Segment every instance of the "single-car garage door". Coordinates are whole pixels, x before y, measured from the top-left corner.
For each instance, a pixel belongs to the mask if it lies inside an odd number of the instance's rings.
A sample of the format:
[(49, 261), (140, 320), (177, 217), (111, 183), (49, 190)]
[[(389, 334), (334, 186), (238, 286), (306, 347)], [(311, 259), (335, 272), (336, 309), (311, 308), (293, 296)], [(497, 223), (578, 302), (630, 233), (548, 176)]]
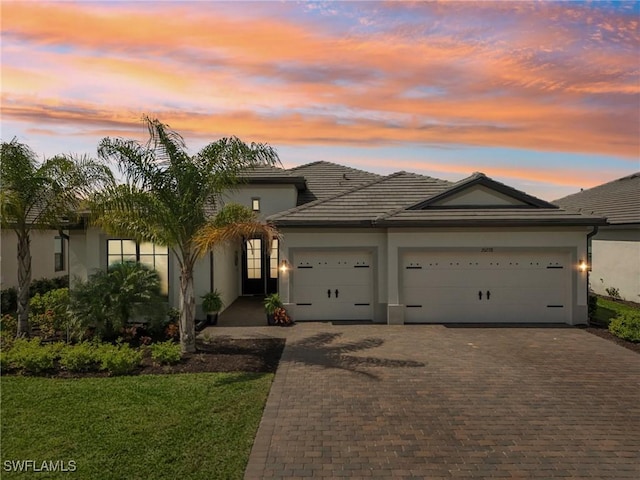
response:
[(405, 306), (405, 323), (435, 322), (439, 323), (474, 322), (568, 323), (570, 318), (571, 271), (569, 254), (565, 252), (515, 251), (492, 252), (490, 248), (476, 251), (420, 252), (406, 252), (402, 258), (402, 301)]
[(305, 251), (296, 253), (293, 258), (294, 268), (292, 280), (293, 298), (295, 305), (295, 320), (372, 320), (372, 286), (373, 269), (371, 253), (359, 251)]

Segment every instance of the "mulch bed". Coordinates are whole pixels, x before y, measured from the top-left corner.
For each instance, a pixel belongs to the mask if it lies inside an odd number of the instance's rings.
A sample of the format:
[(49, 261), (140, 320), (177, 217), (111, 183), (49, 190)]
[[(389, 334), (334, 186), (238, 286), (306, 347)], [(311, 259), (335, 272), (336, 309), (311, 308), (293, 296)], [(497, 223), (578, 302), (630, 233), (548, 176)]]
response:
[(197, 353), (183, 355), (181, 362), (172, 366), (162, 366), (154, 365), (150, 358), (145, 358), (139, 374), (201, 373), (208, 372), (245, 372), (272, 373), (276, 371), (285, 343), (285, 339), (248, 339), (214, 338), (207, 342), (197, 342)]
[(610, 333), (606, 327), (594, 325), (583, 327), (579, 327), (594, 335), (598, 336), (602, 338), (613, 342), (623, 347), (633, 351), (640, 354), (640, 343), (636, 343), (625, 340), (618, 337)]

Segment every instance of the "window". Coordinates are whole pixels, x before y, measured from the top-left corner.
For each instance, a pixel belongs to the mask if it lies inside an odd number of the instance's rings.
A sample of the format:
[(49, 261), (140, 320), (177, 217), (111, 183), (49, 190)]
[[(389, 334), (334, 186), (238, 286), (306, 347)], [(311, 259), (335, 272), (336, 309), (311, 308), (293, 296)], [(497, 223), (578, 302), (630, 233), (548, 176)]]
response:
[(168, 296), (168, 247), (148, 242), (138, 243), (133, 240), (127, 239), (111, 239), (107, 241), (107, 260), (108, 266), (129, 261), (134, 261), (145, 265), (157, 271), (160, 277), (161, 293)]
[(270, 265), (270, 278), (278, 278), (279, 256), (278, 258), (279, 250), (278, 246), (279, 242), (278, 239), (273, 239), (272, 244), (269, 261)]
[(60, 236), (55, 236), (54, 239), (54, 269), (56, 272), (65, 270), (65, 260), (64, 239)]
[(262, 239), (252, 239), (247, 241), (246, 248), (247, 246), (247, 279), (258, 279), (262, 278)]
[(260, 199), (259, 197), (256, 197), (252, 198), (252, 210), (256, 212), (259, 212), (260, 210)]

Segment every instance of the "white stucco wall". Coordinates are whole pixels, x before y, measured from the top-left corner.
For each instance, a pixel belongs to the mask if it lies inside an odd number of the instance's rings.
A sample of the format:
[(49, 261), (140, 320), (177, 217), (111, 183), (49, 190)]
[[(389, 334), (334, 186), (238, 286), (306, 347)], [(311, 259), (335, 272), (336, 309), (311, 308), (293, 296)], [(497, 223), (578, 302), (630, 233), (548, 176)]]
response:
[(590, 275), (590, 286), (593, 291), (602, 295), (608, 295), (606, 288), (618, 288), (621, 298), (640, 303), (640, 226), (633, 228), (601, 228), (596, 236), (592, 237), (592, 271)]
[(232, 245), (222, 245), (215, 248), (213, 253), (214, 259), (214, 287), (221, 295), (223, 302), (223, 311), (230, 306), (241, 293), (241, 279), (240, 275), (241, 267), (241, 247)]
[(224, 203), (236, 203), (252, 208), (252, 198), (260, 198), (260, 211), (259, 215), (262, 219), (273, 214), (287, 210), (296, 206), (297, 200), (297, 188), (293, 185), (263, 185), (243, 184), (228, 192), (223, 197)]
[[(54, 238), (59, 235), (57, 230), (38, 231), (34, 230), (30, 236), (31, 240), (30, 245), (32, 261), (31, 263), (32, 273), (32, 280), (43, 278), (52, 278), (67, 275), (68, 271), (68, 263), (66, 257), (64, 270), (56, 272), (54, 262)], [(17, 274), (17, 237), (14, 230), (2, 229), (0, 241), (1, 245), (0, 268), (0, 288), (17, 287), (18, 283)], [(68, 257), (68, 244), (65, 240), (65, 248)]]

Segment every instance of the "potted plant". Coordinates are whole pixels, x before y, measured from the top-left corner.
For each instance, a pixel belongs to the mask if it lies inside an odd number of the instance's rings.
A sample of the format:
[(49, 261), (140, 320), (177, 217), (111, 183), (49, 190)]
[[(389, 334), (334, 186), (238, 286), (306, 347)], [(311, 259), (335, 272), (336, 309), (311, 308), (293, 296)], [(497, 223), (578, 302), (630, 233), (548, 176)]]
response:
[(202, 306), (203, 310), (207, 315), (207, 320), (209, 324), (213, 325), (217, 324), (218, 315), (223, 306), (223, 302), (220, 293), (216, 290), (212, 291), (214, 292), (210, 292), (201, 297), (203, 299)]
[(267, 316), (267, 321), (268, 325), (275, 325), (274, 315), (277, 309), (283, 308), (283, 304), (280, 298), (279, 294), (275, 293), (269, 295), (265, 297), (264, 304), (265, 311)]

